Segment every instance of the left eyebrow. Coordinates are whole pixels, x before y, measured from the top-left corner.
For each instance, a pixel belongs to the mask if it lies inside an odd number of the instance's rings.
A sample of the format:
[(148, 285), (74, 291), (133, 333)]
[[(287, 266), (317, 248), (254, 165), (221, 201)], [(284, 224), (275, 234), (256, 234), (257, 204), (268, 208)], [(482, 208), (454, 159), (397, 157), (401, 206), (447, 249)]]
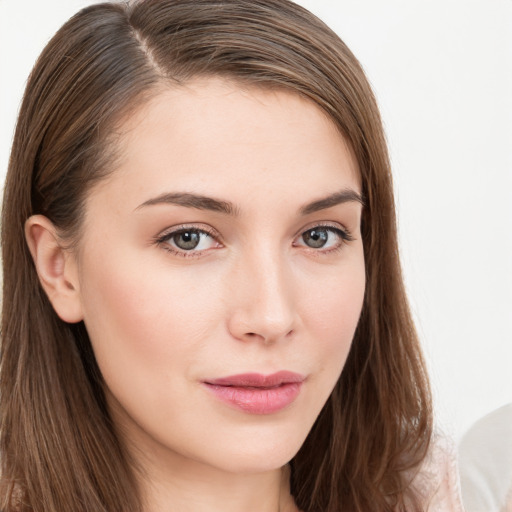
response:
[(349, 202), (357, 202), (364, 206), (365, 204), (364, 200), (361, 194), (352, 189), (344, 189), (344, 190), (334, 193), (322, 199), (316, 200), (301, 207), (299, 211), (302, 215), (306, 215), (330, 208), (337, 205)]

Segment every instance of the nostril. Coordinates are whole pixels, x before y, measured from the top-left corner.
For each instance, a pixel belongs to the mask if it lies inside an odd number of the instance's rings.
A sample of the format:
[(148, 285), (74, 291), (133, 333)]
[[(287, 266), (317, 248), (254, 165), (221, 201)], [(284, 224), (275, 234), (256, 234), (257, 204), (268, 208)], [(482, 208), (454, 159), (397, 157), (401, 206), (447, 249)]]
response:
[(248, 332), (244, 334), (244, 338), (247, 340), (254, 340), (256, 339), (264, 341), (266, 344), (269, 340), (265, 336), (256, 332)]

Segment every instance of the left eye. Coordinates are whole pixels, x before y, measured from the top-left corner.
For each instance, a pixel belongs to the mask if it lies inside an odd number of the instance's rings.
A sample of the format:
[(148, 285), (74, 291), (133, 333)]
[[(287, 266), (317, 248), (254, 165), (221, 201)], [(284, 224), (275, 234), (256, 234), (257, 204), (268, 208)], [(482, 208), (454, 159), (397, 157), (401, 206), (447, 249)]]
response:
[(168, 244), (173, 248), (182, 251), (199, 251), (208, 249), (216, 245), (216, 241), (210, 234), (205, 231), (198, 229), (186, 228), (188, 229), (181, 229), (168, 234), (160, 241)]
[(349, 239), (348, 235), (340, 229), (326, 226), (317, 226), (306, 231), (301, 234), (298, 245), (303, 245), (313, 249), (329, 249), (340, 245), (345, 240)]

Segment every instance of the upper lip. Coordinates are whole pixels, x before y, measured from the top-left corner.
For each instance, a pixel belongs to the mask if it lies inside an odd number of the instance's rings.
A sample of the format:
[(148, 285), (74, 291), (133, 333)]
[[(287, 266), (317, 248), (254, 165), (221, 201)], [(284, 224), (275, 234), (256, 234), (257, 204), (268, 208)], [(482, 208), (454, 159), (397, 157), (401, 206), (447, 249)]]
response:
[(221, 386), (245, 387), (266, 388), (276, 387), (285, 384), (304, 382), (305, 378), (303, 375), (289, 371), (280, 371), (275, 373), (267, 375), (256, 373), (248, 373), (233, 375), (205, 381), (206, 384)]

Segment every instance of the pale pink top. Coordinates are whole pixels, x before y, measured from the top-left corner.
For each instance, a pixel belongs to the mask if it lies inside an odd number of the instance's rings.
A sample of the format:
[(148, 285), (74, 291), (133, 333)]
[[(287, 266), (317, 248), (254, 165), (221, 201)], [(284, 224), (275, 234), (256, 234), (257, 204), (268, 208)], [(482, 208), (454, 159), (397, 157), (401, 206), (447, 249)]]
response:
[(462, 495), (467, 512), (512, 512), (512, 402), (491, 412), (476, 422), (463, 437), (459, 447), (459, 460), (461, 480)]
[(454, 444), (446, 437), (437, 433), (434, 437), (429, 453), (423, 462), (420, 470), (415, 477), (412, 484), (417, 493), (422, 500), (426, 511), (431, 512), (464, 512), (464, 508), (462, 504), (457, 458)]

